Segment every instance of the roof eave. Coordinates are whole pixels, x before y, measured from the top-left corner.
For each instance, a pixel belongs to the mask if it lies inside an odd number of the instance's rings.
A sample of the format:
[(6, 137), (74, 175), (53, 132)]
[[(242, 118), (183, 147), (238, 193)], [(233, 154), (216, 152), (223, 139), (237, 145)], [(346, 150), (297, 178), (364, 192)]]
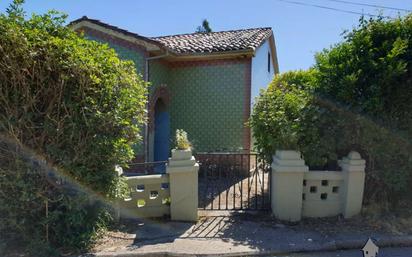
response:
[(214, 58), (221, 59), (229, 58), (244, 57), (251, 57), (253, 56), (255, 51), (252, 49), (246, 49), (244, 50), (234, 50), (230, 51), (214, 52), (202, 52), (180, 53), (172, 55), (169, 59), (189, 60), (192, 59), (212, 59), (210, 58), (216, 59)]
[(269, 38), (269, 45), (271, 49), (272, 55), (271, 54), (272, 60), (274, 67), (275, 74), (278, 74), (280, 72), (279, 67), (277, 52), (275, 40), (273, 32)]
[(262, 41), (258, 47), (257, 46), (253, 53), (253, 58), (255, 55), (257, 50), (268, 40), (269, 40), (269, 46), (272, 53), (271, 55), (272, 61), (274, 68), (275, 74), (278, 74), (279, 72), (279, 67), (277, 53), (275, 40), (273, 31), (270, 28), (271, 32), (263, 41), (262, 39)]
[(123, 39), (135, 44), (140, 45), (145, 47), (147, 52), (149, 52), (155, 55), (161, 55), (168, 51), (169, 57), (167, 58), (183, 60), (196, 59), (223, 58), (248, 57), (253, 57), (257, 49), (269, 38), (272, 43), (271, 44), (272, 51), (275, 53), (273, 57), (273, 62), (275, 65), (275, 71), (278, 71), (276, 51), (274, 43), (273, 32), (267, 37), (266, 37), (258, 47), (239, 50), (232, 50), (217, 52), (197, 52), (179, 53), (157, 41), (137, 34), (100, 21), (84, 16), (69, 23), (68, 26), (74, 30), (80, 30), (84, 27), (97, 30), (115, 37)]
[(83, 17), (73, 21), (68, 24), (68, 28), (69, 27), (74, 30), (81, 30), (81, 28), (85, 27), (97, 30), (104, 33), (126, 40), (130, 42), (145, 46), (148, 51), (159, 51), (159, 50), (163, 51), (170, 50), (166, 48), (160, 43), (154, 40), (148, 38), (116, 27), (99, 21)]

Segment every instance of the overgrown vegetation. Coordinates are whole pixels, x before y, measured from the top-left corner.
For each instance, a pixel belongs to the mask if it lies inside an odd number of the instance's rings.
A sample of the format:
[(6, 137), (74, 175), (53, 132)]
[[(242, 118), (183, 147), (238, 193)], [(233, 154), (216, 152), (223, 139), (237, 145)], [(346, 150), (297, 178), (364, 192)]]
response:
[(300, 149), (310, 167), (329, 168), (336, 166), (336, 160), (352, 150), (358, 150), (367, 161), (366, 202), (374, 200), (397, 202), (396, 200), (410, 198), (412, 191), (410, 186), (412, 182), (412, 51), (412, 15), (404, 17), (392, 20), (385, 20), (381, 18), (366, 20), (362, 18), (358, 27), (346, 34), (342, 42), (316, 55), (316, 64), (310, 70), (284, 73), (276, 77), (267, 90), (262, 92), (252, 114), (251, 123), (258, 150), (264, 153), (268, 159), (275, 149)]
[[(65, 16), (56, 12), (26, 17), (21, 7), (23, 1), (15, 0), (6, 13), (0, 15), (0, 186), (0, 241), (6, 241), (7, 249), (0, 248), (0, 253), (16, 246), (31, 251), (31, 256), (43, 256), (54, 255), (61, 251), (78, 251), (87, 249), (111, 219), (108, 209), (103, 205), (121, 193), (124, 184), (115, 171), (115, 165), (125, 165), (133, 156), (132, 144), (139, 140), (139, 129), (144, 121), (146, 85), (141, 76), (137, 75), (132, 62), (121, 61), (113, 50), (102, 44), (84, 39), (65, 26)], [(64, 185), (57, 183), (62, 178), (68, 182)]]

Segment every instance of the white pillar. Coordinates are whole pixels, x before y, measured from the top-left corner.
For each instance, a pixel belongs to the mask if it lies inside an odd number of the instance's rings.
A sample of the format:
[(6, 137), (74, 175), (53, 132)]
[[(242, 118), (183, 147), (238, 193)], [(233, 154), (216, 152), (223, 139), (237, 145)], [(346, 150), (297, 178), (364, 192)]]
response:
[(198, 174), (199, 166), (197, 163), (190, 150), (172, 150), (172, 155), (167, 166), (166, 171), (169, 175), (170, 183), (170, 191), (171, 203), (170, 205), (171, 219), (178, 221), (197, 221), (198, 217)]
[(360, 213), (362, 205), (363, 195), (364, 191), (365, 173), (365, 160), (363, 160), (358, 152), (352, 151), (348, 155), (348, 156), (343, 158), (339, 163), (342, 169), (344, 180), (343, 210), (343, 214), (345, 218), (349, 218), (356, 215)]
[(303, 187), (304, 173), (309, 170), (301, 156), (300, 152), (294, 151), (276, 151), (276, 155), (273, 156), (272, 169), (272, 179), (271, 183), (272, 189), (271, 204), (272, 210), (274, 215), (281, 220), (292, 221), (300, 221), (302, 214), (302, 199)]

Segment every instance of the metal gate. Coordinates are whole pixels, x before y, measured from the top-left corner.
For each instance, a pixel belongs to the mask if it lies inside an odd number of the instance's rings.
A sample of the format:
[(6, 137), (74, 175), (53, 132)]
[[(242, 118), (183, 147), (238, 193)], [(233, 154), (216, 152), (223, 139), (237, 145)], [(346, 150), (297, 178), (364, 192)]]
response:
[(199, 174), (199, 208), (206, 210), (270, 210), (270, 190), (271, 172), (270, 165), (259, 159), (257, 154), (229, 153), (197, 153), (196, 158), (200, 165)]

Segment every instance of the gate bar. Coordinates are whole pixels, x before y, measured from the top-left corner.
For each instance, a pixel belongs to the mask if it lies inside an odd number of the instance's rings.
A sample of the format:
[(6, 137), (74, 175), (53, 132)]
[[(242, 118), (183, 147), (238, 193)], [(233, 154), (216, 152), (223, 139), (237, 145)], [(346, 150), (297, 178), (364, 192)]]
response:
[(264, 178), (265, 178), (266, 165), (264, 161), (262, 161), (262, 166), (263, 164), (262, 171), (262, 208), (264, 208), (265, 204), (264, 206), (265, 200), (265, 193), (264, 189), (265, 183), (263, 182), (265, 182)]
[[(240, 195), (241, 197), (240, 206), (241, 204), (240, 209), (243, 209), (243, 180), (244, 179), (241, 179)], [(241, 177), (243, 178), (243, 155), (241, 155), (241, 163), (240, 161), (241, 166), (240, 170), (241, 174)]]
[(258, 184), (258, 173), (259, 171), (257, 165), (258, 164), (256, 156), (255, 157), (255, 209), (258, 209), (258, 196), (257, 192)]

